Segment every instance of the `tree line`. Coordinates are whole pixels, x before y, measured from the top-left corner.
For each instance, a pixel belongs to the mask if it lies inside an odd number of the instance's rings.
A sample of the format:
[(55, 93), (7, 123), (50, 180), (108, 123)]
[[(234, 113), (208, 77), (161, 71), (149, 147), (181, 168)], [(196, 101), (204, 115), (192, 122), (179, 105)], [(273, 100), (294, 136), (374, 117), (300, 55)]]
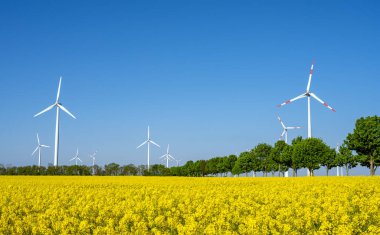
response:
[(294, 138), (291, 144), (287, 144), (281, 140), (277, 141), (273, 146), (265, 143), (261, 143), (257, 145), (251, 150), (240, 153), (239, 156), (231, 155), (220, 157), (216, 157), (206, 160), (188, 161), (182, 166), (177, 166), (168, 168), (160, 164), (152, 165), (148, 171), (145, 165), (136, 166), (132, 164), (122, 166), (116, 163), (107, 164), (103, 167), (96, 165), (94, 167), (82, 165), (80, 166), (60, 166), (56, 167), (52, 166), (46, 167), (31, 166), (13, 167), (0, 165), (0, 175), (110, 175), (114, 176), (121, 175), (188, 176), (196, 177), (211, 176), (246, 175), (251, 174), (254, 176), (259, 173), (264, 176), (273, 175), (284, 176), (285, 172), (292, 169), (293, 176), (297, 176), (299, 169), (306, 168), (313, 177), (314, 171), (322, 167), (326, 168), (326, 175), (329, 175), (329, 171), (334, 167), (344, 167), (347, 176), (350, 170), (358, 165), (364, 166), (369, 168), (371, 176), (375, 174), (377, 168), (380, 164), (380, 117), (376, 116), (361, 118), (357, 120), (353, 132), (348, 134), (342, 145), (338, 149), (332, 148), (318, 138), (310, 138), (304, 139), (301, 137)]

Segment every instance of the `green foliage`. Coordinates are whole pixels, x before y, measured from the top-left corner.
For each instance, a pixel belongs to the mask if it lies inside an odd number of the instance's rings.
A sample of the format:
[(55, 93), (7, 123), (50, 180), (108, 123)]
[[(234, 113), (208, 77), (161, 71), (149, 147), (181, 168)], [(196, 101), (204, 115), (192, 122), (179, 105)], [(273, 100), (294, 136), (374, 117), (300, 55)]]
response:
[(340, 146), (339, 151), (335, 160), (336, 161), (336, 165), (341, 167), (345, 167), (346, 173), (346, 175), (349, 175), (349, 169), (353, 168), (354, 167), (358, 164), (358, 160), (357, 156), (353, 155), (352, 150), (349, 149), (345, 143)]
[(358, 160), (362, 166), (370, 167), (370, 174), (372, 177), (375, 173), (376, 169), (380, 164), (380, 117), (376, 116), (357, 119), (353, 133), (349, 133), (346, 139), (345, 143), (349, 149), (357, 152), (360, 157), (358, 157)]
[(260, 161), (261, 164), (260, 171), (264, 171), (262, 172), (266, 175), (268, 175), (266, 174), (276, 168), (276, 164), (270, 156), (272, 150), (272, 146), (268, 144), (264, 143), (260, 143), (262, 144), (258, 144), (253, 150), (254, 158)]
[(300, 141), (294, 146), (293, 155), (295, 159), (300, 160), (301, 165), (306, 168), (310, 170), (310, 175), (312, 176), (315, 169), (319, 169), (321, 164), (324, 160), (327, 155), (331, 154), (331, 150), (321, 139), (315, 138), (309, 138)]
[(330, 148), (322, 158), (321, 163), (321, 165), (325, 167), (326, 169), (326, 174), (328, 177), (329, 173), (329, 170), (337, 166), (336, 159), (337, 155), (335, 150)]
[(251, 157), (249, 152), (242, 152), (236, 162), (235, 165), (238, 164), (237, 169), (241, 169), (241, 173), (245, 173), (246, 177), (248, 173), (248, 172), (252, 171)]
[(283, 154), (284, 150), (288, 145), (282, 140), (278, 140), (280, 141), (277, 141), (272, 149), (271, 153), (270, 155), (273, 160), (278, 166), (277, 170), (280, 172), (284, 172), (287, 171), (291, 163), (291, 158), (289, 158), (289, 156), (285, 154), (286, 155)]

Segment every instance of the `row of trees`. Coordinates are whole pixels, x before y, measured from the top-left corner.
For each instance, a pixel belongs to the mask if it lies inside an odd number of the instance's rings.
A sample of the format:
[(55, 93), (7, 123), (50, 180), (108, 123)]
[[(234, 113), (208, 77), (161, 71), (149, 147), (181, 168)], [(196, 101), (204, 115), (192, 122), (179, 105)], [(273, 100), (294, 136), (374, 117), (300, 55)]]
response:
[(188, 161), (185, 165), (176, 167), (167, 168), (162, 165), (154, 165), (148, 170), (145, 165), (136, 166), (131, 164), (122, 166), (115, 163), (108, 164), (103, 167), (97, 166), (92, 167), (84, 166), (78, 166), (40, 167), (35, 166), (15, 167), (5, 167), (0, 164), (0, 174), (7, 175), (123, 175), (146, 175), (177, 176), (221, 176), (245, 174), (247, 176), (251, 171), (254, 176), (259, 172), (266, 177), (269, 174), (274, 175), (277, 171), (279, 176), (292, 168), (293, 176), (297, 176), (299, 169), (303, 168), (307, 168), (311, 176), (314, 176), (314, 171), (325, 166), (327, 176), (333, 167), (344, 167), (348, 176), (349, 170), (359, 164), (370, 169), (370, 175), (374, 175), (377, 168), (380, 164), (380, 118), (374, 115), (373, 117), (361, 118), (357, 120), (353, 133), (348, 134), (347, 138), (337, 151), (324, 143), (321, 139), (315, 138), (304, 139), (300, 137), (295, 138), (289, 146), (283, 141), (276, 142), (274, 146), (264, 143), (259, 144), (251, 150), (242, 153), (238, 156), (232, 155), (221, 157), (216, 157), (206, 160)]
[(53, 167), (55, 166), (43, 167), (44, 166), (39, 167), (35, 165), (31, 166), (22, 166), (18, 167), (12, 166), (5, 166), (0, 164), (0, 175), (89, 175), (108, 176), (131, 175), (155, 175), (160, 176), (167, 175), (171, 175), (170, 170), (163, 165), (155, 165), (151, 166), (149, 172), (145, 165), (136, 166), (132, 164), (122, 166), (116, 163), (110, 163), (102, 167), (98, 165), (92, 166), (81, 165), (63, 166)]

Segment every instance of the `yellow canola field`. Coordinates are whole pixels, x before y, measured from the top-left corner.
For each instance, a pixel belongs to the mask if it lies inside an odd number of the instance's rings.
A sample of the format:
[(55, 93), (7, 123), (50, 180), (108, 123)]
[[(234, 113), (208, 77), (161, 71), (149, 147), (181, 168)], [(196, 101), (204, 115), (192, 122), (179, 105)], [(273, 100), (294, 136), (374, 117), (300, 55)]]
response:
[(1, 176), (0, 181), (0, 234), (310, 234), (380, 234), (380, 177), (325, 177), (303, 178), (191, 178), (169, 177), (114, 177), (14, 176)]

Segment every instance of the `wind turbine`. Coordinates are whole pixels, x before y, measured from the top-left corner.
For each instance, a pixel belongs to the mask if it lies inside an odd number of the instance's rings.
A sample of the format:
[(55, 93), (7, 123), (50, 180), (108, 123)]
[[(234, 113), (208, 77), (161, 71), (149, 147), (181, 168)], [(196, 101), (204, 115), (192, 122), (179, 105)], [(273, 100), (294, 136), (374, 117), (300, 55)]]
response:
[(285, 126), (281, 119), (279, 115), (277, 115), (277, 117), (283, 128), (283, 131), (280, 137), (280, 141), (284, 136), (285, 134), (285, 142), (287, 145), (288, 135), (288, 130), (298, 129), (302, 128), (298, 126), (290, 127)]
[(179, 166), (179, 162), (182, 160), (173, 159), (176, 161), (177, 167)]
[(169, 160), (174, 160), (176, 159), (172, 157), (169, 153), (169, 145), (168, 143), (167, 152), (167, 153), (160, 157), (161, 160), (161, 158), (166, 160), (166, 166), (168, 169), (168, 164)]
[[(337, 176), (343, 176), (343, 167), (337, 166)], [(338, 143), (336, 146), (336, 150), (335, 148), (337, 154), (339, 154), (340, 147)]]
[(90, 158), (92, 159), (93, 163), (92, 169), (93, 173), (92, 171), (93, 175), (95, 175), (95, 170), (94, 165), (95, 167), (95, 159), (96, 161), (95, 156), (97, 153), (97, 151), (96, 151), (92, 154), (90, 154)]
[(78, 159), (81, 163), (82, 161), (79, 157), (79, 151), (77, 147), (77, 151), (75, 156), (71, 159), (68, 161), (72, 161), (75, 160), (75, 164), (77, 167), (78, 163), (77, 165)]
[(159, 145), (150, 139), (150, 129), (148, 125), (148, 136), (147, 140), (142, 143), (142, 144), (137, 147), (137, 149), (146, 144), (147, 144), (148, 148), (147, 157), (147, 164), (148, 170), (149, 172), (150, 163), (149, 165), (150, 155), (150, 144), (157, 145), (155, 146), (160, 147)]
[(292, 102), (299, 99), (308, 97), (307, 98), (308, 106), (308, 138), (311, 138), (312, 136), (311, 116), (311, 112), (310, 101), (311, 97), (312, 97), (321, 103), (326, 107), (334, 112), (336, 112), (336, 110), (331, 107), (325, 102), (323, 101), (313, 93), (311, 92), (310, 91), (311, 82), (312, 78), (313, 68), (314, 64), (311, 65), (311, 66), (308, 83), (307, 85), (306, 92), (298, 96), (283, 103), (277, 106), (279, 107), (283, 106)]
[(54, 166), (58, 166), (58, 162), (59, 144), (59, 113), (60, 109), (61, 109), (73, 118), (76, 119), (76, 117), (72, 114), (60, 103), (59, 102), (60, 92), (62, 77), (60, 77), (57, 95), (55, 103), (33, 116), (36, 117), (56, 107), (56, 121), (55, 140), (54, 159)]
[(35, 150), (33, 151), (32, 156), (35, 154), (38, 149), (38, 165), (40, 168), (41, 164), (41, 148), (50, 148), (50, 146), (40, 144), (40, 141), (38, 133), (37, 134), (37, 140), (38, 144)]
[[(279, 139), (280, 139), (281, 141), (285, 134), (285, 142), (287, 145), (288, 141), (288, 130), (296, 129), (300, 129), (301, 127), (296, 126), (292, 127), (289, 127), (285, 126), (285, 125), (282, 121), (279, 115), (277, 113), (277, 117), (279, 121), (283, 128), (283, 131)], [(287, 170), (284, 174), (285, 177), (288, 177), (288, 172)]]

